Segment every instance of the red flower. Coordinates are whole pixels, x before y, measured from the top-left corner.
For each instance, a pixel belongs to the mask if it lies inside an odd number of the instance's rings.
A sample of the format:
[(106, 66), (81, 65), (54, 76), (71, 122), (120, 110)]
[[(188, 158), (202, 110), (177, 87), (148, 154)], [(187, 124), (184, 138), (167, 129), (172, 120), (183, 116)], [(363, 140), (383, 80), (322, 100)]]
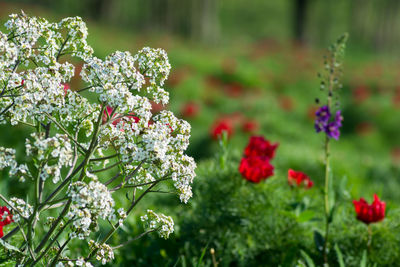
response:
[(186, 118), (192, 118), (197, 116), (199, 112), (199, 105), (194, 102), (188, 102), (182, 107), (181, 112), (182, 116)]
[(252, 136), (250, 139), (249, 143), (245, 149), (244, 153), (246, 157), (255, 156), (265, 156), (271, 159), (275, 156), (275, 151), (279, 144), (278, 143), (274, 144), (272, 144), (262, 136)]
[(70, 85), (66, 83), (64, 85), (63, 83), (64, 95), (65, 96), (66, 96), (68, 91), (69, 89), (70, 91)]
[(289, 169), (288, 172), (288, 182), (290, 186), (294, 186), (295, 185), (299, 186), (304, 185), (307, 189), (312, 187), (313, 185), (313, 181), (304, 173), (299, 171), (295, 171), (291, 169)]
[(384, 219), (385, 215), (386, 202), (380, 201), (378, 197), (375, 193), (374, 196), (374, 200), (370, 206), (367, 202), (366, 202), (364, 198), (360, 198), (360, 200), (359, 201), (353, 200), (354, 208), (355, 206), (355, 211), (357, 215), (357, 219), (367, 224), (378, 222)]
[(0, 206), (0, 238), (2, 238), (4, 236), (3, 231), (3, 226), (5, 226), (13, 222), (14, 222), (12, 218), (13, 217), (9, 210), (6, 206), (2, 206), (1, 208)]
[(218, 140), (224, 131), (227, 133), (228, 138), (232, 136), (233, 132), (233, 128), (232, 124), (229, 121), (225, 120), (221, 120), (223, 121), (218, 121), (215, 123), (214, 124), (211, 129), (211, 135), (213, 139)]
[(274, 171), (274, 167), (270, 164), (269, 159), (268, 157), (262, 156), (252, 156), (250, 157), (243, 157), (240, 163), (239, 170), (243, 177), (247, 179), (247, 180), (255, 183), (259, 183), (261, 180), (266, 179), (271, 176), (272, 176)]
[(258, 130), (259, 129), (259, 125), (257, 121), (253, 120), (247, 120), (242, 123), (242, 131), (248, 133), (252, 133)]

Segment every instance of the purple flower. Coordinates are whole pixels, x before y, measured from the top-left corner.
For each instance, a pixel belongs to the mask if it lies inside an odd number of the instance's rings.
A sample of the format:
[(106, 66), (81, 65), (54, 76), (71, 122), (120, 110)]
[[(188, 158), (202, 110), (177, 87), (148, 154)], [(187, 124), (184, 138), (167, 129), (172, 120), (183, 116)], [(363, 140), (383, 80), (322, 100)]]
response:
[[(337, 140), (338, 140), (340, 135), (340, 131), (339, 129), (342, 125), (343, 118), (340, 110), (337, 111), (334, 118), (332, 118), (329, 107), (327, 106), (323, 106), (318, 109), (316, 113), (315, 128), (317, 133), (322, 131), (326, 133), (329, 138), (333, 138)], [(330, 120), (333, 119), (332, 121)]]
[(339, 109), (336, 113), (335, 120), (336, 125), (339, 127), (341, 127), (342, 126), (343, 116), (342, 117), (341, 112)]
[(326, 126), (324, 130), (329, 138), (333, 138), (337, 140), (339, 139), (340, 133), (339, 128), (340, 126), (335, 122), (337, 121), (332, 121), (334, 122), (331, 122)]
[(316, 112), (315, 128), (317, 133), (321, 131), (324, 131), (325, 128), (328, 124), (329, 120), (331, 116), (330, 111), (328, 106), (321, 106)]

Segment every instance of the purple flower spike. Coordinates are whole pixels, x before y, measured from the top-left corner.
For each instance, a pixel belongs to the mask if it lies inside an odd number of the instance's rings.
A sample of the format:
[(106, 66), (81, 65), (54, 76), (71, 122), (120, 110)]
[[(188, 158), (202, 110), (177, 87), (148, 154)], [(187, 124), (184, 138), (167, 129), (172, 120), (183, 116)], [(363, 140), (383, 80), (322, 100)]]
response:
[(337, 111), (334, 118), (332, 118), (329, 107), (327, 106), (321, 106), (316, 112), (315, 128), (317, 133), (322, 131), (326, 133), (329, 138), (333, 138), (337, 140), (338, 140), (340, 135), (340, 131), (339, 129), (342, 125), (343, 117), (340, 110)]
[(328, 124), (331, 114), (328, 106), (321, 106), (316, 112), (315, 128), (317, 133), (324, 130)]

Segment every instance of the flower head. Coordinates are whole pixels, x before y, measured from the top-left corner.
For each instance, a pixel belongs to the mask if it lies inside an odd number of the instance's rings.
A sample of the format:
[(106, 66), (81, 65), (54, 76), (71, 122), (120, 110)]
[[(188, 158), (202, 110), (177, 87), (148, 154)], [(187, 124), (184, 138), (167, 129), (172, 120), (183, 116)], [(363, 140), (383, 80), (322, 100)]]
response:
[(288, 172), (288, 182), (290, 186), (295, 186), (293, 185), (299, 186), (303, 185), (307, 189), (312, 187), (314, 183), (313, 182), (305, 173), (299, 171), (295, 171), (291, 169), (289, 169)]
[(357, 219), (367, 224), (378, 222), (384, 219), (385, 215), (386, 202), (380, 201), (378, 197), (375, 193), (374, 196), (374, 200), (371, 205), (367, 203), (364, 198), (360, 198), (359, 202), (355, 200), (353, 202), (357, 216)]
[(275, 151), (279, 144), (277, 143), (273, 144), (271, 143), (263, 137), (261, 136), (252, 136), (246, 148), (245, 149), (244, 153), (246, 157), (255, 156), (264, 156), (269, 158), (270, 159), (274, 158), (275, 154)]
[(328, 124), (329, 120), (331, 116), (330, 110), (328, 106), (321, 106), (316, 112), (315, 128), (317, 132), (323, 131)]
[(228, 134), (227, 135), (228, 138), (232, 136), (233, 132), (233, 127), (230, 121), (226, 120), (223, 120), (215, 122), (211, 129), (211, 135), (214, 140), (218, 140), (221, 136), (224, 131)]
[(325, 132), (328, 137), (331, 138), (338, 140), (340, 135), (340, 131), (339, 129), (342, 125), (343, 117), (340, 110), (336, 111), (335, 117), (332, 117), (330, 110), (328, 106), (322, 106), (316, 111), (315, 128), (315, 129), (317, 133), (322, 131)]
[(260, 181), (266, 179), (274, 174), (274, 167), (270, 164), (269, 159), (268, 157), (264, 156), (253, 156), (249, 157), (243, 157), (240, 163), (239, 167), (239, 171), (246, 180), (256, 183), (262, 182)]

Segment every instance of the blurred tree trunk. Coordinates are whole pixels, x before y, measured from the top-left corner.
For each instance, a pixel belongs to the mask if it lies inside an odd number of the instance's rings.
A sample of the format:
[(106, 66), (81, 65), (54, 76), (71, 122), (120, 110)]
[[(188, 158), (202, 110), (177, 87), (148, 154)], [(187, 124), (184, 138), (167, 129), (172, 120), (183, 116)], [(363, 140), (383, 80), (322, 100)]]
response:
[(191, 33), (192, 39), (201, 41), (207, 43), (214, 43), (218, 41), (219, 35), (220, 28), (219, 30), (218, 4), (218, 0), (192, 0), (191, 3)]
[(305, 43), (305, 28), (307, 16), (307, 12), (309, 1), (307, 0), (294, 0), (293, 17), (293, 36), (295, 40), (301, 43)]

